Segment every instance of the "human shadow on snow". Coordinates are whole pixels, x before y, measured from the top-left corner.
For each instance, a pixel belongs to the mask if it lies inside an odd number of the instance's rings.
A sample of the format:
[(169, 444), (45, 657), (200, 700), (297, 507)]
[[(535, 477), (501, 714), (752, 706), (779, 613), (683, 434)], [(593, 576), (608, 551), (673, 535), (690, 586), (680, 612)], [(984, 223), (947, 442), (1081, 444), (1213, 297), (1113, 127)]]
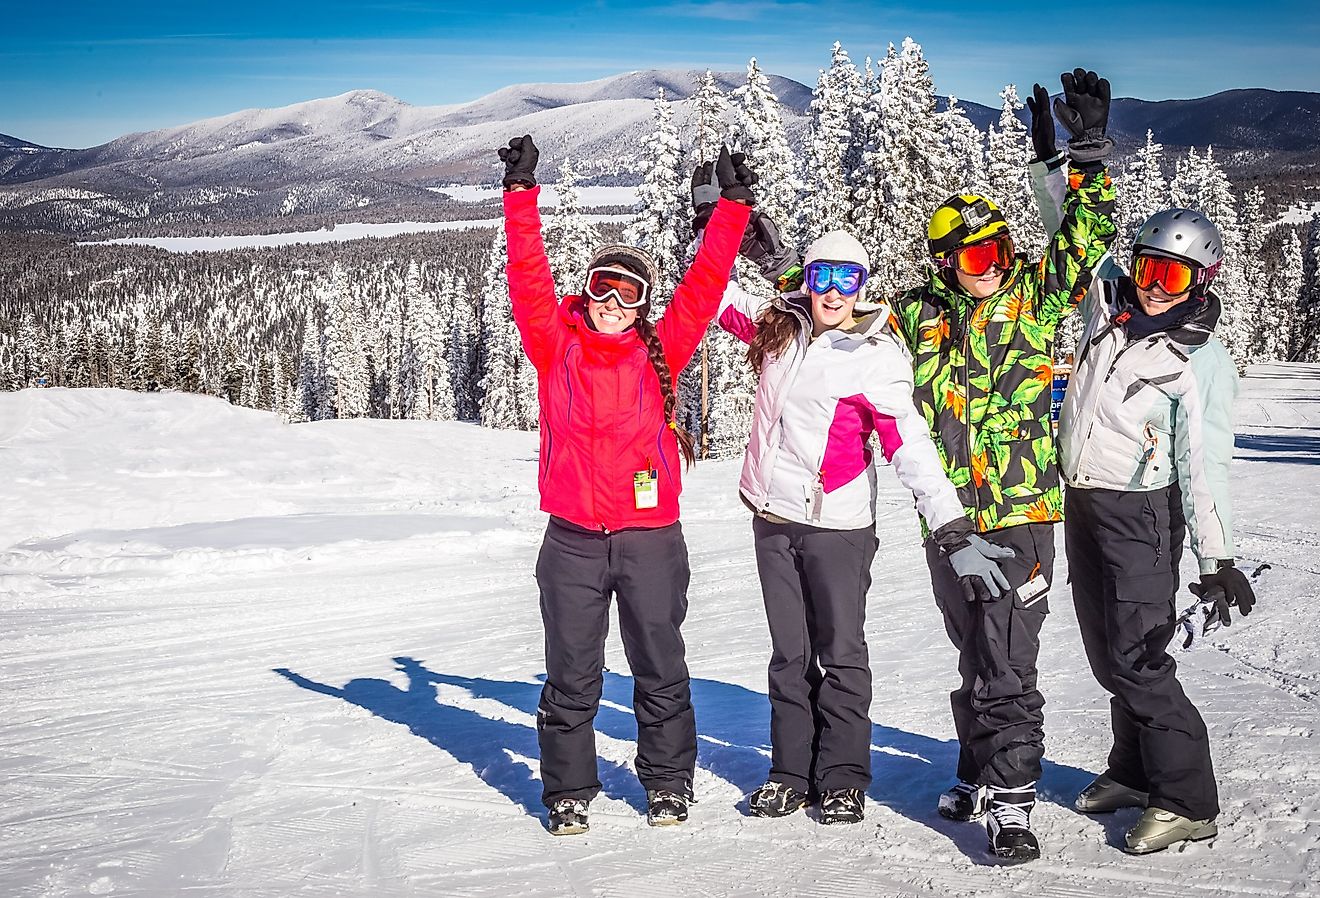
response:
[[(283, 669), (276, 671), (297, 685), (359, 705), (388, 720), (406, 724), (416, 733), (471, 767), (483, 781), (523, 807), (530, 815), (541, 816), (540, 782), (525, 765), (511, 760), (505, 748), (527, 758), (539, 757), (534, 727), (484, 717), (475, 712), (447, 705), (439, 698), (436, 686), (458, 687), (478, 698), (496, 701), (535, 717), (541, 689), (540, 683), (495, 680), (437, 672), (414, 658), (394, 658), (410, 683), (406, 690), (377, 679), (352, 680), (341, 689), (320, 684)], [(872, 782), (867, 799), (950, 838), (966, 856), (980, 863), (986, 860), (984, 828), (945, 820), (935, 810), (938, 794), (952, 782), (958, 756), (957, 742), (872, 723)], [(765, 780), (769, 766), (769, 702), (767, 694), (729, 683), (693, 677), (691, 684), (698, 734), (698, 765), (746, 794)], [(632, 678), (607, 670), (596, 730), (606, 736), (630, 742), (636, 740)], [(1072, 809), (1072, 798), (1095, 777), (1095, 773), (1045, 760), (1038, 798)], [(630, 769), (598, 758), (604, 793), (644, 812), (645, 794)]]

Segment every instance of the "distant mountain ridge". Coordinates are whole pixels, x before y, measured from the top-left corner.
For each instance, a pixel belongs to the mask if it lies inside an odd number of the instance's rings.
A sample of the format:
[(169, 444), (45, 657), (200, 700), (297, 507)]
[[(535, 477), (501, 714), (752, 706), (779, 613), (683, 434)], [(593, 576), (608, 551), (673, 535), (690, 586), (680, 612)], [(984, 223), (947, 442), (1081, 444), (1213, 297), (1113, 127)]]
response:
[[(497, 175), (492, 150), (514, 134), (535, 133), (547, 168), (570, 155), (576, 160), (609, 160), (637, 152), (651, 125), (653, 100), (660, 88), (673, 103), (678, 124), (686, 128), (701, 71), (649, 69), (578, 84), (512, 85), (465, 104), (417, 107), (375, 90), (360, 90), (274, 109), (252, 109), (161, 130), (126, 135), (88, 149), (51, 149), (0, 134), (0, 227), (38, 229), (80, 234), (149, 227), (183, 230), (224, 221), (268, 221), (295, 214), (328, 215), (369, 208), (383, 215), (385, 206), (436, 216), (447, 200), (426, 188), (445, 183), (490, 183)], [(1231, 166), (1237, 156), (1254, 165), (1275, 156), (1320, 163), (1320, 94), (1247, 89), (1191, 100), (1148, 101), (1115, 99), (1110, 130), (1122, 148), (1142, 143), (1148, 128), (1169, 148), (1214, 144)], [(771, 75), (791, 142), (805, 137), (811, 88), (790, 79)], [(963, 101), (970, 119), (982, 128), (998, 117), (998, 110)], [(715, 75), (726, 94), (745, 82), (742, 72)]]

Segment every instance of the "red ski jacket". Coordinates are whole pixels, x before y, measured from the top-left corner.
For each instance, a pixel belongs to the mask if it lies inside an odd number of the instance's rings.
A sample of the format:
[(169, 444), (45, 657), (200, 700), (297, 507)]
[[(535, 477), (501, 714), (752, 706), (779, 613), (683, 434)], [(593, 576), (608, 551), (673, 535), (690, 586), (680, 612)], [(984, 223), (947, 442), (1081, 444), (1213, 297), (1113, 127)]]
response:
[[(663, 394), (643, 342), (632, 328), (620, 334), (603, 334), (588, 327), (582, 298), (571, 294), (558, 303), (542, 239), (537, 200), (540, 188), (504, 193), (508, 259), (507, 275), (515, 320), (525, 351), (538, 374), (540, 449), (539, 485), (542, 510), (583, 527), (607, 532), (625, 528), (666, 526), (678, 520), (682, 462), (676, 438), (663, 414)], [(696, 256), (656, 327), (670, 370), (675, 377), (685, 368), (718, 310), (751, 210), (747, 206), (721, 198)], [(655, 470), (658, 495), (655, 508), (636, 508), (634, 474)]]

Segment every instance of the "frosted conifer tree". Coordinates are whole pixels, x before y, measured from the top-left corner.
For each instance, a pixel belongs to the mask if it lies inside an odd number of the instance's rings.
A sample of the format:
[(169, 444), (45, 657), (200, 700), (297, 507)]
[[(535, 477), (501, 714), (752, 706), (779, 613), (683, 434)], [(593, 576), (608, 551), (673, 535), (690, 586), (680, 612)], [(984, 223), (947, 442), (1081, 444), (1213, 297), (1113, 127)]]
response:
[(639, 210), (625, 231), (624, 242), (646, 250), (655, 260), (660, 270), (660, 282), (653, 291), (653, 315), (658, 315), (672, 296), (677, 284), (675, 273), (681, 271), (690, 230), (690, 211), (689, 173), (685, 173), (682, 149), (672, 115), (672, 110), (661, 88), (654, 105), (654, 127), (646, 142), (647, 151), (643, 163), (643, 177), (638, 192)]
[(739, 149), (746, 154), (759, 179), (756, 188), (759, 209), (778, 224), (787, 243), (796, 242), (796, 214), (803, 188), (796, 155), (789, 146), (778, 101), (767, 78), (752, 57), (748, 64), (746, 82), (732, 93), (737, 102), (738, 128), (736, 140)]
[(1119, 235), (1112, 249), (1122, 254), (1130, 247), (1140, 225), (1152, 215), (1170, 207), (1170, 191), (1162, 169), (1162, 145), (1154, 141), (1153, 132), (1148, 129), (1144, 146), (1136, 152), (1126, 165), (1117, 200), (1116, 216)]
[(690, 102), (694, 124), (694, 154), (698, 163), (716, 160), (721, 146), (730, 143), (731, 121), (732, 112), (729, 101), (717, 84), (712, 72), (708, 69), (700, 80), (699, 85)]
[(513, 318), (506, 277), (506, 238), (503, 229), (498, 229), (494, 238), (483, 279), (481, 323), (482, 377), (479, 409), (481, 425), (501, 429), (518, 429), (520, 425), (517, 376), (518, 364), (524, 357), (519, 337)]
[(368, 391), (366, 357), (363, 347), (363, 332), (365, 323), (352, 294), (344, 269), (337, 261), (332, 266), (329, 284), (323, 295), (326, 312), (324, 355), (325, 382), (332, 399), (333, 418), (357, 418), (366, 416), (368, 408)]
[(1301, 240), (1296, 230), (1289, 229), (1282, 246), (1279, 261), (1270, 280), (1268, 306), (1260, 316), (1261, 322), (1259, 342), (1260, 352), (1255, 361), (1290, 361), (1293, 357), (1293, 349), (1300, 327), (1300, 304), (1303, 285), (1303, 254)]
[(886, 97), (899, 65), (897, 49), (890, 44), (878, 78), (873, 70), (871, 60), (867, 59), (860, 127), (855, 131), (860, 147), (858, 164), (853, 177), (853, 202), (850, 215), (851, 223), (849, 230), (866, 248), (881, 291), (898, 290), (902, 285), (882, 279), (893, 276), (892, 266), (883, 264), (888, 254), (885, 249), (891, 236), (888, 230), (891, 217), (886, 208), (885, 178), (891, 167), (887, 157), (886, 122), (887, 114)]
[(1002, 102), (998, 126), (991, 125), (988, 142), (986, 180), (988, 191), (987, 196), (1000, 207), (1008, 223), (1018, 250), (1036, 261), (1044, 252), (1046, 239), (1032, 190), (1027, 166), (1034, 153), (1027, 128), (1017, 117), (1017, 111), (1023, 108), (1014, 85), (1010, 84), (999, 94)]
[(862, 94), (863, 79), (841, 44), (834, 42), (830, 67), (820, 72), (809, 110), (809, 127), (805, 150), (804, 195), (799, 211), (798, 233), (804, 243), (827, 231), (848, 227), (852, 203), (851, 184), (857, 162), (855, 126), (861, 124), (859, 104)]
[(447, 356), (449, 360), (454, 388), (456, 418), (463, 420), (479, 420), (479, 411), (477, 406), (476, 369), (478, 326), (474, 304), (466, 279), (459, 274), (454, 281), (449, 332), (450, 340)]
[(560, 167), (560, 180), (557, 189), (559, 200), (557, 209), (544, 228), (544, 239), (553, 280), (560, 293), (580, 293), (585, 283), (586, 270), (593, 251), (603, 243), (598, 229), (582, 214), (577, 185), (577, 175), (570, 159), (566, 158)]
[(939, 201), (954, 195), (964, 193), (985, 194), (988, 190), (984, 183), (985, 177), (985, 134), (972, 123), (954, 96), (949, 96), (946, 110), (936, 115), (939, 125), (939, 135), (949, 151), (949, 166), (946, 172), (947, 179), (942, 188), (943, 196)]

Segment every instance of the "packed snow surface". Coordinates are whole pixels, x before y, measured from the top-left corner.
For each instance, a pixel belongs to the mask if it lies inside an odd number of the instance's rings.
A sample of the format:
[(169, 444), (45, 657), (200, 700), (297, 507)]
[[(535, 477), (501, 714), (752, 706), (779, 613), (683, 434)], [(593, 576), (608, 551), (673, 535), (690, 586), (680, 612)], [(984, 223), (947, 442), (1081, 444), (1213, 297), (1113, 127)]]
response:
[(1138, 859), (1116, 848), (1135, 811), (1090, 818), (1070, 809), (1071, 797), (1103, 768), (1109, 744), (1107, 701), (1086, 667), (1060, 556), (1040, 664), (1047, 703), (1047, 760), (1036, 819), (1045, 857), (1020, 868), (990, 862), (981, 826), (943, 821), (933, 809), (956, 764), (946, 693), (955, 685), (954, 658), (929, 591), (911, 500), (883, 470), (878, 555), (866, 627), (875, 678), (872, 785), (865, 823), (824, 829), (805, 813), (778, 821), (746, 818), (741, 801), (768, 769), (767, 636), (746, 515), (735, 494), (737, 462), (700, 463), (688, 476), (682, 511), (694, 569), (686, 634), (700, 739), (696, 805), (686, 825), (649, 829), (632, 771), (631, 678), (616, 635), (611, 634), (598, 742), (603, 793), (593, 804), (590, 834), (554, 839), (543, 830), (534, 724), (544, 658), (533, 568), (545, 517), (536, 510), (536, 437), (455, 423), (338, 421), (286, 426), (276, 416), (193, 395), (38, 389), (0, 395), (0, 670), (6, 693), (0, 724), (0, 895), (14, 896), (125, 895), (541, 896), (584, 895), (841, 896), (1271, 896), (1320, 894), (1320, 668), (1315, 647), (1320, 617), (1320, 367), (1262, 367), (1244, 381), (1233, 475), (1241, 566), (1265, 563), (1256, 613), (1179, 659), (1183, 683), (1207, 718), (1225, 807), (1217, 840)]

